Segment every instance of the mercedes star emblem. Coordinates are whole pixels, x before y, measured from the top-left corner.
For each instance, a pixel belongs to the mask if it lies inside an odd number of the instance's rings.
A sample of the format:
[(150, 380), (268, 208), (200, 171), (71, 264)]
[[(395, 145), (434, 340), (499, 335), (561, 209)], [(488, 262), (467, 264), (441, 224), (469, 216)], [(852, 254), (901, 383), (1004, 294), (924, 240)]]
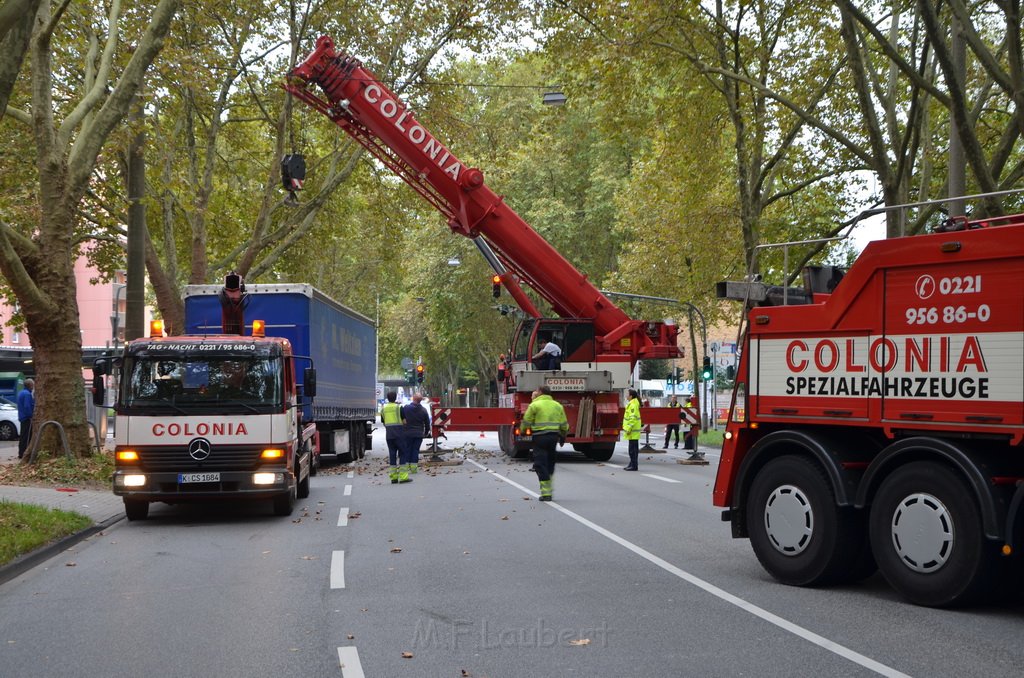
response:
[(202, 461), (208, 458), (211, 452), (211, 444), (206, 438), (196, 438), (190, 442), (188, 450), (191, 457), (197, 461)]

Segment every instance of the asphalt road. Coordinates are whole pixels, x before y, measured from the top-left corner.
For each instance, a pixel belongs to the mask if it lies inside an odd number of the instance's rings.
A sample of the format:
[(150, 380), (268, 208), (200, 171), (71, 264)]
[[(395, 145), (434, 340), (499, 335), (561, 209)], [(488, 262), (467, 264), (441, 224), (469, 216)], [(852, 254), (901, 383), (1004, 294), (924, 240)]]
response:
[(570, 676), (598, 677), (723, 676), (1020, 676), (1024, 671), (1024, 607), (1018, 603), (959, 611), (932, 610), (904, 604), (878, 576), (861, 585), (830, 589), (797, 589), (776, 584), (759, 567), (746, 541), (733, 539), (710, 500), (717, 456), (705, 468), (675, 464), (681, 454), (641, 455), (640, 473), (623, 473), (625, 443), (608, 465), (563, 458), (555, 475), (555, 503), (536, 501), (537, 480), (525, 462), (508, 461), (496, 451), (495, 435), (453, 434), (448, 444), (466, 449), (466, 462), (421, 472), (410, 485), (391, 485), (382, 469), (379, 440), (372, 456), (349, 473), (338, 469), (313, 479), (311, 495), (290, 518), (275, 518), (267, 505), (153, 507), (149, 521), (121, 523), (0, 587), (0, 676), (245, 676), (300, 675), (304, 678)]

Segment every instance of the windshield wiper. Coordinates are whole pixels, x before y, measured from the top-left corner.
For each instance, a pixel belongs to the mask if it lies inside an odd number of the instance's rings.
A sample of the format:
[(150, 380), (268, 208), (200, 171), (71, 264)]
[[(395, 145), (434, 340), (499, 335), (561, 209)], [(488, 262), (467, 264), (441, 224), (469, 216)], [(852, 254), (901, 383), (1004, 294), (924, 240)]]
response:
[(171, 400), (165, 398), (155, 399), (147, 399), (134, 400), (130, 408), (146, 409), (150, 408), (165, 407), (171, 408), (180, 414), (187, 414), (186, 410), (177, 405)]
[(225, 400), (218, 400), (217, 403), (219, 405), (239, 405), (244, 407), (254, 413), (259, 414), (262, 412), (252, 405), (248, 403), (239, 400), (233, 399), (227, 399)]

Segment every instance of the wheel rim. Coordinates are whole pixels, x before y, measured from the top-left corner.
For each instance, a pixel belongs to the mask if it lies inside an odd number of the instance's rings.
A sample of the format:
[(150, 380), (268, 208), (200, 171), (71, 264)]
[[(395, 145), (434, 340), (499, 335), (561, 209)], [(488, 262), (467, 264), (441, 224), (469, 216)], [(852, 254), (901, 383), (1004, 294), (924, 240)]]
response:
[(916, 493), (907, 496), (897, 505), (892, 518), (891, 529), (893, 545), (902, 562), (908, 567), (916, 572), (927, 573), (935, 572), (946, 564), (951, 556), (954, 539), (954, 531), (951, 517), (945, 505), (933, 495)]
[(767, 499), (764, 512), (764, 520), (766, 533), (773, 547), (782, 554), (789, 556), (800, 555), (809, 546), (814, 526), (814, 517), (809, 499), (799, 488), (791, 485), (784, 485), (775, 489)]

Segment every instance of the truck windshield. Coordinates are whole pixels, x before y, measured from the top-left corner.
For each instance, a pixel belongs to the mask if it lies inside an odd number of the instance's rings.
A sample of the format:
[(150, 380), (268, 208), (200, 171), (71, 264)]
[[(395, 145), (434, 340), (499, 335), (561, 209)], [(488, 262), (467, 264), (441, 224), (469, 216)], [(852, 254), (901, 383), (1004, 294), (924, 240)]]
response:
[(211, 356), (176, 358), (143, 356), (128, 359), (125, 366), (126, 374), (121, 402), (127, 408), (153, 408), (168, 407), (179, 408), (236, 405), (249, 409), (261, 406), (280, 406), (282, 399), (282, 362), (280, 357), (224, 356)]

